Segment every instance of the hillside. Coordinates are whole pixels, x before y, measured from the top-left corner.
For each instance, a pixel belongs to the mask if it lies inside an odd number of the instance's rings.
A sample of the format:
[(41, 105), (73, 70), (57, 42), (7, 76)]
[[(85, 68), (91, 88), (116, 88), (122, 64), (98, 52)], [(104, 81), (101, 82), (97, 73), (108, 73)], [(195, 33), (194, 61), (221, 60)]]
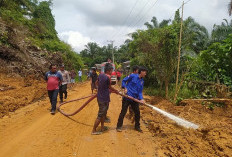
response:
[(29, 31), (24, 28), (20, 27), (12, 27), (10, 26), (4, 21), (0, 18), (0, 21), (1, 39), (5, 37), (6, 38), (5, 40), (6, 44), (2, 44), (0, 45), (0, 49), (1, 73), (14, 73), (18, 74), (22, 76), (26, 76), (32, 74), (38, 76), (42, 76), (42, 75), (48, 68), (51, 62), (58, 64), (63, 62), (62, 56), (61, 52), (53, 52), (53, 53), (46, 50), (42, 50), (41, 48), (36, 46), (32, 44), (30, 40), (27, 40), (28, 32)]
[[(0, 4), (0, 61), (1, 65), (0, 70), (1, 81), (0, 86), (0, 94), (4, 96), (0, 100), (1, 107), (0, 110), (0, 118), (10, 111), (14, 111), (21, 106), (24, 106), (30, 103), (46, 94), (45, 82), (43, 80), (44, 75), (51, 63), (57, 64), (58, 65), (65, 64), (67, 69), (78, 69), (84, 65), (81, 58), (77, 53), (72, 50), (71, 46), (61, 41), (58, 37), (55, 28), (55, 21), (50, 9), (52, 4), (50, 1), (44, 1), (39, 3), (33, 0), (20, 0), (16, 1), (12, 0), (5, 1), (1, 0)], [(27, 98), (29, 92), (36, 97)]]

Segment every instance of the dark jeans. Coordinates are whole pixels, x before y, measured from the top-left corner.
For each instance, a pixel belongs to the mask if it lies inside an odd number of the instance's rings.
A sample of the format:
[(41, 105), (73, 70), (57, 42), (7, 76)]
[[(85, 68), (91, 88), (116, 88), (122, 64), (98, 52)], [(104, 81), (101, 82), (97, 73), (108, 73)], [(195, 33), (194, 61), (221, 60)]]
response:
[(121, 112), (118, 119), (117, 128), (118, 128), (122, 127), (123, 123), (123, 120), (127, 112), (128, 106), (131, 105), (131, 107), (135, 114), (135, 128), (140, 128), (140, 116), (139, 103), (132, 101), (129, 100), (125, 98), (123, 98), (122, 103), (122, 107)]
[(56, 90), (48, 90), (48, 95), (50, 100), (51, 106), (52, 107), (51, 110), (55, 111), (56, 110), (57, 98), (59, 90), (58, 89)]
[(63, 101), (63, 94), (65, 94), (65, 98), (67, 98), (67, 84), (66, 84), (59, 86), (59, 96), (61, 101)]

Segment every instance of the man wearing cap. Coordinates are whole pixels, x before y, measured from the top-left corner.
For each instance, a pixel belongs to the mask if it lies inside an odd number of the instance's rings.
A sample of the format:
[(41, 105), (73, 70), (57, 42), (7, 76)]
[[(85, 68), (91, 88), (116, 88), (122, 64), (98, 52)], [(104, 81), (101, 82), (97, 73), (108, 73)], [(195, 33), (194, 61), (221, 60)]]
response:
[(70, 79), (68, 71), (64, 70), (64, 65), (61, 65), (60, 68), (61, 69), (57, 72), (60, 72), (62, 75), (63, 79), (62, 83), (59, 88), (59, 92), (60, 100), (61, 104), (63, 101), (63, 94), (65, 95), (64, 99), (67, 99), (67, 84), (68, 84)]

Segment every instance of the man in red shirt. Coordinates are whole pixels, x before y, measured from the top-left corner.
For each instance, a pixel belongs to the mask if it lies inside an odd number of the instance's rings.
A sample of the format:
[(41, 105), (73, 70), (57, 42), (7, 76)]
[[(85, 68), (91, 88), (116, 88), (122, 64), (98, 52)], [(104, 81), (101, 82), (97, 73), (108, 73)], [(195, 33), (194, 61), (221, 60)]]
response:
[(45, 79), (47, 82), (47, 86), (48, 94), (50, 101), (51, 105), (51, 109), (50, 113), (54, 115), (56, 110), (57, 98), (59, 90), (59, 86), (62, 82), (63, 79), (61, 74), (58, 71), (57, 73), (56, 65), (52, 64), (50, 67), (50, 71), (48, 71), (45, 75)]

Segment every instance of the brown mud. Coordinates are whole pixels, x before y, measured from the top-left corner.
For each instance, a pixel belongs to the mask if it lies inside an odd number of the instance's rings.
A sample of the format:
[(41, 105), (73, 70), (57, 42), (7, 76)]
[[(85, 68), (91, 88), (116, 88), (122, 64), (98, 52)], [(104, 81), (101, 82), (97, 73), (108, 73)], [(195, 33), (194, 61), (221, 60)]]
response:
[[(145, 106), (141, 106), (141, 127), (144, 132), (140, 133), (134, 130), (134, 126), (128, 118), (124, 119), (123, 132), (116, 132), (116, 125), (121, 107), (121, 97), (115, 94), (111, 94), (111, 101), (108, 115), (111, 119), (111, 123), (105, 123), (110, 129), (99, 136), (91, 135), (92, 126), (97, 115), (98, 108), (96, 99), (91, 102), (80, 112), (74, 116), (70, 117), (66, 117), (58, 112), (53, 116), (49, 114), (50, 104), (46, 94), (46, 83), (42, 80), (35, 80), (31, 78), (26, 79), (9, 77), (1, 75), (0, 80), (0, 111), (1, 115), (0, 124), (0, 157), (53, 157), (57, 156), (62, 157), (84, 157), (88, 156), (95, 157), (144, 157), (191, 156), (195, 157), (204, 156), (231, 156), (232, 152), (232, 109), (231, 102), (227, 102), (223, 107), (215, 107), (211, 111), (208, 105), (200, 102), (192, 101), (185, 102), (184, 106), (176, 106), (168, 101), (158, 97), (151, 97), (145, 96), (147, 102), (159, 108), (195, 123), (201, 127), (197, 130), (187, 129), (177, 125), (172, 121)], [(81, 84), (77, 84), (73, 89), (69, 89), (67, 101), (79, 98), (91, 94), (90, 83), (86, 82)], [(67, 112), (72, 112), (87, 100), (80, 101), (67, 104), (61, 108)]]

